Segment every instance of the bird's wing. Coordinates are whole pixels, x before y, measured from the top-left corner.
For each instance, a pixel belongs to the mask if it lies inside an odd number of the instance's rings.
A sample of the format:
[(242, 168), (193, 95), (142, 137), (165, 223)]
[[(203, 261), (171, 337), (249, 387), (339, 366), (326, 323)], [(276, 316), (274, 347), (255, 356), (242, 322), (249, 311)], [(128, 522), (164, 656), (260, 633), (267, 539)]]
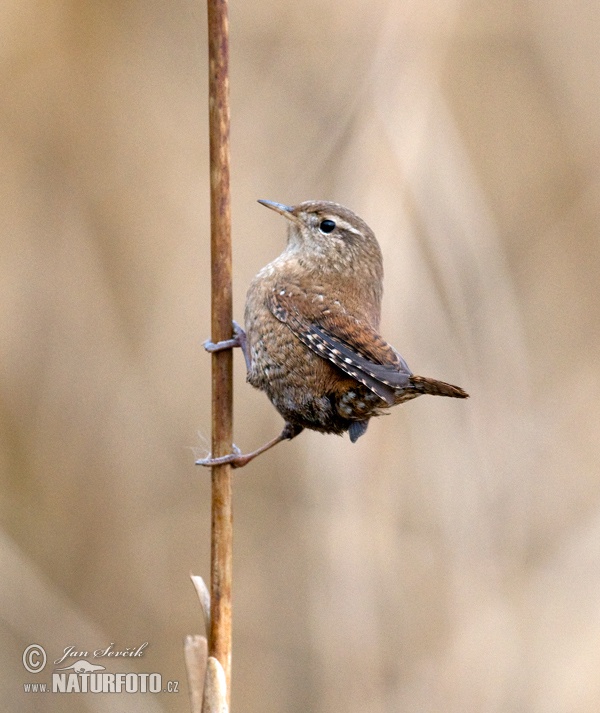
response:
[(370, 324), (347, 313), (339, 302), (324, 303), (320, 295), (311, 295), (296, 288), (289, 288), (279, 285), (271, 293), (268, 303), (271, 313), (284, 324), (311, 350), (363, 384), (392, 406), (396, 389), (408, 387), (412, 373), (403, 359), (378, 333)]

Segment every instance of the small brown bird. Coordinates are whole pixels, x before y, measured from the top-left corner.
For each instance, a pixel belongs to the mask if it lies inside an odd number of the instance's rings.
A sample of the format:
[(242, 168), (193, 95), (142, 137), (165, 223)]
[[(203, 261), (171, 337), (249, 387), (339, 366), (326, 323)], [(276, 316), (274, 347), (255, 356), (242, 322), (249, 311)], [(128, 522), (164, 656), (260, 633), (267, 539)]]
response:
[(287, 423), (281, 434), (255, 451), (244, 455), (237, 451), (227, 456), (203, 459), (197, 463), (210, 466), (227, 462), (239, 468), (280, 441), (293, 438), (306, 428), (326, 433), (342, 434), (348, 431), (352, 443), (365, 433), (370, 418), (382, 414), (385, 409), (423, 394), (465, 398), (469, 395), (459, 387), (413, 374), (400, 354), (379, 335), (383, 271), (381, 249), (372, 231), (361, 218), (339, 204), (323, 201), (307, 201), (292, 207), (261, 199), (261, 204), (283, 215), (288, 221), (287, 246), (281, 255), (262, 269), (253, 280), (248, 291), (245, 312), (245, 332), (234, 323), (234, 338), (217, 344), (206, 342), (208, 352), (240, 346), (245, 356), (248, 382), (265, 392)]

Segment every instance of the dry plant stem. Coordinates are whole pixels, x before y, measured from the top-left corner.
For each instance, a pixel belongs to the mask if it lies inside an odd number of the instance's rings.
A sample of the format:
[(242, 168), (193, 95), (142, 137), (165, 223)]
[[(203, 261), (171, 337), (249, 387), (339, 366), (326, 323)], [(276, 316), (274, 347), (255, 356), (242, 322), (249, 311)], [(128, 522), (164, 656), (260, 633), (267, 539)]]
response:
[(191, 713), (201, 713), (203, 699), (205, 678), (207, 666), (207, 642), (205, 637), (197, 635), (186, 637), (184, 649), (185, 659), (190, 695)]
[(207, 636), (210, 631), (210, 610), (211, 606), (210, 601), (210, 593), (202, 577), (195, 575), (191, 575), (191, 579), (200, 602)]
[(219, 661), (213, 657), (209, 657), (207, 662), (206, 675), (204, 686), (202, 709), (202, 713), (228, 713), (229, 708), (228, 699), (228, 691), (226, 690), (225, 675), (222, 667)]
[[(228, 13), (227, 0), (207, 0), (209, 45), (209, 120), (210, 142), (211, 228), (212, 341), (217, 342), (232, 338), (231, 218), (230, 212), (228, 36)], [(227, 693), (230, 689), (231, 650), (232, 519), (232, 500), (231, 465), (225, 464), (212, 467), (211, 581), (211, 623), (209, 635), (209, 654), (220, 662), (225, 673)], [(212, 354), (212, 454), (217, 457), (232, 453), (232, 350), (224, 350)]]

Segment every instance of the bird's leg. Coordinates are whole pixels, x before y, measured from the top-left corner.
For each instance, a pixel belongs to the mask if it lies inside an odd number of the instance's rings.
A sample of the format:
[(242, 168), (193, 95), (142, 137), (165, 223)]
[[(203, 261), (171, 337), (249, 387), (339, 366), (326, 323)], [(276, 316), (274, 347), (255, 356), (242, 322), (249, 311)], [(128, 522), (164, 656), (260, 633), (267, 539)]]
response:
[[(233, 445), (233, 453), (213, 459), (210, 455), (206, 458), (198, 460), (195, 464), (209, 467), (226, 464), (230, 464), (235, 468), (242, 467), (258, 456), (284, 440), (290, 440), (296, 436), (302, 431), (303, 427), (286, 422), (283, 430), (278, 436), (257, 449), (247, 454), (242, 454), (237, 446)], [(233, 330), (234, 336), (230, 339), (214, 343), (208, 339), (204, 343), (204, 348), (211, 353), (233, 348), (240, 347), (244, 355), (247, 371), (251, 370), (251, 360), (247, 345), (246, 332), (233, 320)]]
[(196, 461), (196, 465), (201, 465), (206, 467), (210, 467), (229, 463), (235, 468), (239, 468), (244, 466), (256, 457), (284, 440), (291, 440), (303, 430), (303, 427), (286, 422), (281, 434), (257, 449), (247, 454), (242, 454), (239, 449), (234, 445), (234, 453), (224, 456), (213, 458), (210, 455), (206, 458)]
[(250, 355), (248, 351), (247, 344), (246, 334), (242, 327), (237, 322), (233, 321), (233, 332), (234, 336), (230, 339), (215, 343), (207, 339), (203, 344), (206, 351), (212, 353), (237, 347), (241, 348), (243, 353), (246, 365), (247, 371), (250, 371), (251, 365)]

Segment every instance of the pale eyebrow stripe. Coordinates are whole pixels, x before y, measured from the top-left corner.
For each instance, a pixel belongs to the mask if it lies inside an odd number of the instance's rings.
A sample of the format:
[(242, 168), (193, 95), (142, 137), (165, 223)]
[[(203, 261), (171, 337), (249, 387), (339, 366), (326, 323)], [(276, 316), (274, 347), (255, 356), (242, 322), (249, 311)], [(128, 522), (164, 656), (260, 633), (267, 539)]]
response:
[(334, 222), (337, 226), (343, 230), (353, 233), (360, 236), (361, 232), (345, 221), (337, 216), (330, 215), (324, 214), (322, 220), (330, 220)]

